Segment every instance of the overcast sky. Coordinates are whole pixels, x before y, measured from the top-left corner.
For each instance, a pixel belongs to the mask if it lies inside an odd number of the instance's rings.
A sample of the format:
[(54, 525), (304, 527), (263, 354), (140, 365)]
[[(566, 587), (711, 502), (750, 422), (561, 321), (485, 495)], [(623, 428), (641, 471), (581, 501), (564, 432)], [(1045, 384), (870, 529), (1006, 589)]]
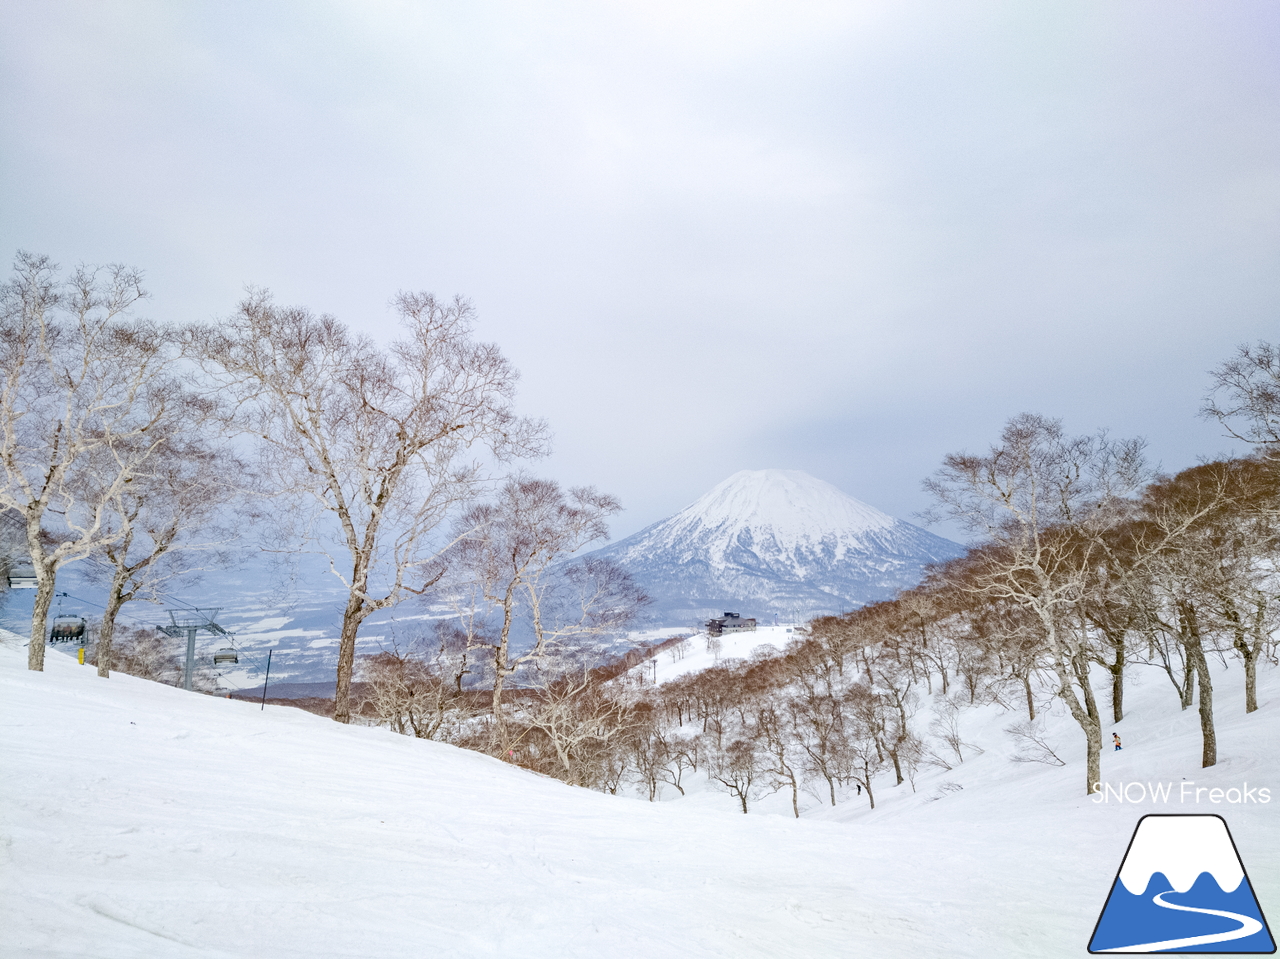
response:
[(156, 319), (209, 319), (231, 312), (246, 283), (270, 287), (280, 301), (329, 312), (384, 341), (396, 334), (388, 299), (401, 288), (467, 296), (479, 311), (479, 336), (498, 342), (521, 372), (520, 408), (551, 421), (557, 450), (538, 472), (617, 493), (627, 507), (615, 537), (666, 517), (739, 468), (801, 468), (903, 519), (929, 505), (919, 485), (949, 451), (980, 450), (1021, 410), (1063, 417), (1069, 430), (1143, 435), (1168, 471), (1233, 447), (1197, 414), (1210, 369), (1243, 341), (1280, 338), (1280, 3), (1221, 0), (805, 3), (589, 2), (0, 2), (0, 15), (0, 252), (30, 249), (64, 263), (123, 261), (146, 269)]

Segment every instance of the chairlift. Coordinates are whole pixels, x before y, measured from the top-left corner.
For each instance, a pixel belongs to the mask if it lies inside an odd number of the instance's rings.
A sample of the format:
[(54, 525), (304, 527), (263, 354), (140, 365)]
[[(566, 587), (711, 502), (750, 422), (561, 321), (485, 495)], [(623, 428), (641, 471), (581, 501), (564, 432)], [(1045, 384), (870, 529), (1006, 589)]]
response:
[(225, 647), (216, 651), (213, 656), (213, 662), (215, 666), (228, 663), (233, 664), (238, 664), (238, 651), (233, 647)]
[(50, 642), (54, 643), (63, 642), (83, 641), (86, 629), (86, 620), (79, 616), (59, 616), (54, 619), (51, 629)]
[(35, 589), (38, 585), (34, 569), (30, 564), (10, 567), (8, 574), (8, 584), (10, 589)]

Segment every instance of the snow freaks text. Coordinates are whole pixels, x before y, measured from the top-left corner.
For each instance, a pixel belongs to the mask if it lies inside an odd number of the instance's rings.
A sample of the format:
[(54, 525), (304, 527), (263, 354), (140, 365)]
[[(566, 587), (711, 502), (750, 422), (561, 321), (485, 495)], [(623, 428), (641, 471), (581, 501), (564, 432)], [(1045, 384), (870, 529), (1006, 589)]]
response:
[(1246, 781), (1238, 787), (1223, 788), (1197, 786), (1193, 781), (1177, 782), (1145, 782), (1095, 783), (1092, 792), (1092, 802), (1096, 804), (1113, 802), (1132, 803), (1152, 802), (1194, 804), (1225, 804), (1238, 805), (1254, 803), (1263, 804), (1271, 802), (1271, 789), (1263, 787), (1249, 786)]

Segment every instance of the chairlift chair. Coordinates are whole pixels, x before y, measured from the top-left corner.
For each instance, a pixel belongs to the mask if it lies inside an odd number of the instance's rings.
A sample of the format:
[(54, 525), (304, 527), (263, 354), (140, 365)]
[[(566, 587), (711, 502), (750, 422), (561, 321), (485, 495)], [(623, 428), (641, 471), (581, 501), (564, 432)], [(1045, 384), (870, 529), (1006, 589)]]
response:
[(34, 589), (38, 586), (34, 569), (30, 564), (11, 567), (8, 573), (8, 584), (10, 589)]
[(55, 643), (83, 640), (86, 628), (86, 620), (79, 616), (59, 616), (54, 619), (51, 629), (50, 642)]
[(238, 664), (238, 653), (236, 649), (232, 647), (226, 647), (215, 651), (213, 658), (213, 662), (215, 666), (227, 663), (234, 664)]

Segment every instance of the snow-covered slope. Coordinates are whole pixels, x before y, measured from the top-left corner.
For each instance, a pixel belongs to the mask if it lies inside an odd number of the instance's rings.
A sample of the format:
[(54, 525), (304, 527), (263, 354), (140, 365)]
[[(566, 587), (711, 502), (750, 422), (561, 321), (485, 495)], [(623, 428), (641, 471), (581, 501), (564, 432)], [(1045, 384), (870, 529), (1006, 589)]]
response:
[[(7, 959), (166, 957), (522, 957), (766, 957), (770, 959), (1081, 956), (1139, 816), (1149, 812), (1219, 812), (1227, 818), (1264, 911), (1280, 913), (1280, 806), (1093, 802), (1079, 794), (1080, 763), (1061, 769), (1011, 764), (987, 732), (1012, 720), (994, 704), (964, 715), (964, 737), (987, 748), (952, 771), (922, 774), (916, 791), (884, 784), (875, 813), (859, 798), (833, 809), (818, 800), (810, 818), (734, 813), (735, 801), (719, 791), (659, 804), (575, 789), (455, 748), (364, 727), (344, 727), (297, 710), (210, 698), (120, 675), (104, 681), (66, 655), (50, 653), (45, 674), (26, 672), (24, 651), (15, 643), (0, 646), (0, 950)], [(1280, 785), (1280, 764), (1272, 747), (1280, 698), (1276, 669), (1262, 668), (1259, 712), (1245, 716), (1235, 683), (1221, 682), (1218, 768), (1199, 770), (1194, 711), (1181, 712), (1162, 678), (1154, 675), (1134, 691), (1134, 713), (1124, 722), (1125, 752), (1103, 756), (1108, 782), (1193, 779), (1198, 786)]]
[(744, 615), (799, 621), (820, 613), (837, 612), (889, 597), (920, 580), (925, 565), (960, 555), (963, 547), (882, 512), (801, 471), (774, 469), (738, 472), (675, 515), (595, 553), (625, 565), (654, 598), (653, 615), (657, 621), (683, 625), (732, 609)]
[(786, 625), (765, 626), (753, 631), (732, 632), (722, 635), (717, 646), (708, 644), (708, 637), (705, 631), (688, 635), (684, 648), (668, 648), (629, 670), (629, 675), (649, 683), (660, 685), (690, 674), (700, 672), (721, 663), (736, 660), (747, 660), (754, 656), (777, 655), (797, 638), (795, 628)]

